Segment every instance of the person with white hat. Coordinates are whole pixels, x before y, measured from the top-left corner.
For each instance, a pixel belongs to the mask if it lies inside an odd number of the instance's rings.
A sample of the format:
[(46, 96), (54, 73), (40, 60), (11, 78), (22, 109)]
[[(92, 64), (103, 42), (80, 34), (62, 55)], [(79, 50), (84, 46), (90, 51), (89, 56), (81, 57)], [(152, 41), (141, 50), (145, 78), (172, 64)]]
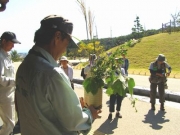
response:
[(74, 83), (72, 82), (73, 78), (73, 68), (68, 64), (69, 62), (66, 56), (63, 56), (59, 59), (60, 63), (59, 62), (60, 66), (64, 71), (69, 78), (69, 79), (71, 83), (72, 88), (74, 89)]
[(15, 33), (9, 31), (5, 31), (0, 38), (0, 116), (3, 122), (3, 125), (1, 129), (0, 130), (0, 135), (9, 135), (13, 130), (15, 123), (15, 111), (14, 98), (15, 86), (14, 67), (11, 59), (9, 55), (9, 51), (11, 51), (14, 46), (14, 44), (20, 44), (20, 43), (16, 38), (16, 37)]
[[(172, 69), (171, 68), (167, 62), (166, 63), (166, 59), (164, 55), (163, 54), (159, 54), (157, 58), (156, 57), (156, 61), (152, 62), (151, 63), (149, 68), (150, 72), (150, 79), (149, 77), (150, 85), (150, 97), (151, 109), (154, 110), (155, 110), (156, 96), (156, 90), (158, 86), (159, 98), (159, 102), (161, 103), (160, 110), (164, 111), (165, 109), (164, 110), (165, 94), (165, 87), (164, 83), (165, 84), (167, 80), (166, 77), (170, 75)], [(166, 72), (166, 69), (168, 69), (168, 72)]]

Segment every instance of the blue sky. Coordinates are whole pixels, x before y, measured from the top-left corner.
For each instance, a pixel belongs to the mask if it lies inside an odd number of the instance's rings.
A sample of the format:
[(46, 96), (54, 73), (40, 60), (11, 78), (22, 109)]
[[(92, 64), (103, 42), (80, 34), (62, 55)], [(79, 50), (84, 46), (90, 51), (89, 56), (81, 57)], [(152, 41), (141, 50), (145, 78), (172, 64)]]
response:
[[(129, 34), (131, 33), (131, 28), (133, 27), (136, 16), (140, 16), (140, 23), (147, 29), (156, 29), (161, 28), (162, 23), (165, 23), (172, 19), (171, 14), (175, 15), (174, 14), (180, 11), (180, 0), (123, 0), (86, 0), (86, 7), (91, 9), (95, 17), (94, 24), (94, 36), (96, 32), (95, 26), (96, 27), (99, 38), (116, 37)], [(40, 25), (40, 21), (46, 16), (52, 14), (56, 14), (61, 15), (70, 20), (74, 23), (73, 37), (74, 36), (80, 39), (87, 39), (86, 30), (84, 18), (78, 5), (77, 4), (76, 0), (10, 0), (5, 11), (0, 13), (0, 35), (5, 31), (11, 31), (16, 33), (17, 37), (22, 43), (21, 45), (15, 44), (14, 49), (20, 52), (27, 52), (34, 45), (33, 40), (34, 36), (34, 32), (38, 29)]]

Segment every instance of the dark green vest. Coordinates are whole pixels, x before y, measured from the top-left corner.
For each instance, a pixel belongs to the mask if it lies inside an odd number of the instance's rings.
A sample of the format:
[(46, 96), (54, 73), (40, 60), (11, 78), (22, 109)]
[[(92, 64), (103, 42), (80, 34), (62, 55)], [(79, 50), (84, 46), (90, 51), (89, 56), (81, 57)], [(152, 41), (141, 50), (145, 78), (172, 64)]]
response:
[(163, 63), (158, 67), (157, 61), (156, 60), (153, 64), (153, 71), (155, 71), (157, 73), (163, 74), (163, 77), (162, 77), (155, 75), (151, 75), (150, 78), (151, 83), (159, 83), (167, 81), (166, 80), (165, 73), (166, 75), (166, 70), (165, 63)]

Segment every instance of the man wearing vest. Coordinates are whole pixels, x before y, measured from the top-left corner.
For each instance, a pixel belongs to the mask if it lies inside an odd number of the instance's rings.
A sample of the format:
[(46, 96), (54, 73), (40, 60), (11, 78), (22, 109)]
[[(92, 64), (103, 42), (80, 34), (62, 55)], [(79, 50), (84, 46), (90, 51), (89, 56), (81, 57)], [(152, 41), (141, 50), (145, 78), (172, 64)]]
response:
[[(150, 97), (151, 109), (155, 111), (156, 91), (158, 85), (159, 99), (160, 104), (161, 102), (160, 110), (164, 111), (165, 109), (164, 110), (165, 94), (164, 96), (165, 92), (165, 87), (164, 83), (165, 84), (167, 80), (166, 81), (166, 77), (170, 75), (171, 71), (171, 67), (169, 65), (165, 60), (166, 60), (164, 55), (163, 54), (159, 54), (159, 55), (156, 60), (157, 61), (155, 61), (151, 63), (149, 68), (150, 72), (150, 79), (149, 77), (150, 85)], [(168, 71), (166, 74), (166, 69), (168, 69)]]

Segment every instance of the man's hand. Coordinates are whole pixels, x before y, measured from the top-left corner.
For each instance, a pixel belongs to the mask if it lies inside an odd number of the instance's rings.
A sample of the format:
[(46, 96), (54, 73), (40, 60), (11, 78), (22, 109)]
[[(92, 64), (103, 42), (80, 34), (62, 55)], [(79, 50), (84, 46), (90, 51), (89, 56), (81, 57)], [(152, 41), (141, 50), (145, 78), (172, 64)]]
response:
[(88, 106), (88, 108), (91, 112), (92, 116), (94, 120), (97, 118), (99, 118), (99, 115), (97, 115), (103, 111), (96, 109), (91, 105), (92, 106)]
[(160, 73), (156, 73), (157, 76), (164, 77), (164, 75)]
[(94, 106), (90, 105), (92, 106), (88, 106), (87, 103), (85, 106), (84, 98), (83, 97), (79, 97), (80, 103), (82, 108), (86, 107), (87, 108), (91, 111), (92, 116), (95, 121), (96, 118), (100, 118), (100, 116), (98, 114), (102, 112), (100, 109), (95, 109)]
[(84, 98), (82, 97), (79, 98), (81, 106), (83, 109), (85, 107)]

